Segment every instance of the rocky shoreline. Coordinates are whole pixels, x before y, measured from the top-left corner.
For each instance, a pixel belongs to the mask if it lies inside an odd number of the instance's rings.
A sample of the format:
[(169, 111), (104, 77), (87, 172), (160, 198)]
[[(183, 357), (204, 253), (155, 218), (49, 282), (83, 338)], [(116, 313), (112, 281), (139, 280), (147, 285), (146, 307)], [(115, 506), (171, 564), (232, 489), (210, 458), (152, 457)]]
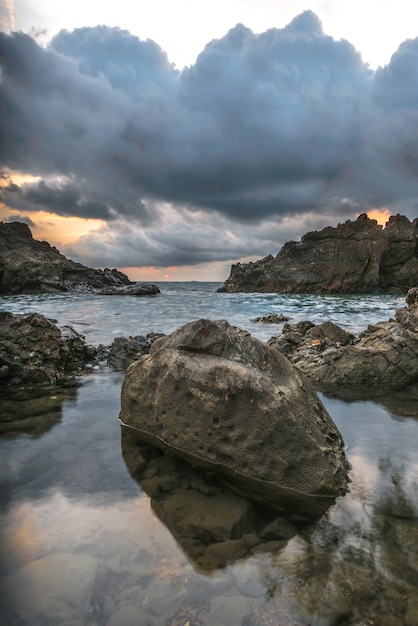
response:
[(105, 363), (118, 370), (125, 370), (129, 364), (148, 352), (153, 342), (163, 335), (156, 333), (151, 333), (145, 336), (118, 337), (109, 345), (92, 346), (87, 344), (84, 336), (69, 326), (58, 327), (55, 320), (49, 319), (39, 313), (15, 314), (0, 311), (0, 386), (15, 387), (50, 387), (56, 385), (72, 385), (94, 366)]
[[(307, 320), (294, 324), (288, 323), (289, 317), (277, 314), (267, 314), (253, 321), (272, 325), (285, 322), (281, 335), (272, 336), (267, 344), (276, 349), (307, 376), (317, 389), (329, 393), (342, 395), (346, 392), (363, 392), (365, 396), (390, 389), (394, 390), (418, 382), (418, 286), (407, 291), (406, 306), (396, 310), (394, 318), (371, 325), (355, 336), (329, 321), (316, 325)], [(21, 314), (0, 311), (0, 386), (14, 387), (23, 385), (47, 386), (66, 383), (81, 375), (96, 365), (106, 363), (112, 368), (123, 371), (132, 363), (149, 352), (155, 340), (165, 336), (161, 333), (115, 338), (111, 344), (94, 346), (87, 344), (84, 336), (69, 326), (57, 327), (56, 320), (48, 319), (39, 313)]]

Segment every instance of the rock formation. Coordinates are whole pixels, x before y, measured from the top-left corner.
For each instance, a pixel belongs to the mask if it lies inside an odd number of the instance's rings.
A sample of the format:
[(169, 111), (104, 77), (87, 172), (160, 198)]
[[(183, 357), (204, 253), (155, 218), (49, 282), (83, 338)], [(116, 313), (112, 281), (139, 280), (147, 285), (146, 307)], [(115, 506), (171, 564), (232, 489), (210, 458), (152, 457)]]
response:
[(125, 337), (119, 337), (115, 338), (109, 348), (102, 346), (101, 347), (105, 352), (105, 357), (109, 365), (116, 370), (126, 370), (129, 365), (144, 355), (149, 353), (152, 343), (165, 335), (158, 333), (150, 333), (145, 336), (141, 335)]
[(6, 223), (0, 222), (0, 294), (77, 292), (84, 293), (97, 293), (103, 295), (154, 295), (160, 292), (157, 286), (131, 282), (125, 274), (115, 269), (92, 269), (68, 259), (60, 253), (57, 249), (46, 242), (34, 240), (28, 225), (18, 222)]
[(142, 357), (128, 368), (122, 388), (120, 421), (141, 439), (188, 461), (216, 475), (238, 492), (269, 505), (296, 519), (311, 519), (323, 513), (347, 485), (347, 463), (340, 434), (304, 376), (279, 352), (224, 321), (197, 320), (152, 344), (149, 355)]
[(351, 394), (365, 395), (398, 389), (410, 384), (418, 382), (418, 287), (409, 290), (406, 300), (407, 308), (398, 309), (395, 314), (395, 318), (369, 326), (357, 338), (329, 322), (316, 326), (308, 321), (292, 325), (286, 324), (283, 328), (282, 335), (270, 339), (268, 343), (276, 348), (313, 381), (316, 387), (327, 392), (344, 396), (347, 392)]
[(327, 227), (320, 231), (309, 232), (303, 236), (300, 242), (287, 242), (275, 257), (270, 255), (256, 262), (233, 265), (229, 277), (218, 291), (225, 292), (327, 293), (405, 292), (410, 288), (418, 284), (418, 218), (411, 223), (408, 218), (399, 215), (391, 216), (384, 229), (365, 214), (361, 214), (356, 221), (348, 221), (335, 227)]

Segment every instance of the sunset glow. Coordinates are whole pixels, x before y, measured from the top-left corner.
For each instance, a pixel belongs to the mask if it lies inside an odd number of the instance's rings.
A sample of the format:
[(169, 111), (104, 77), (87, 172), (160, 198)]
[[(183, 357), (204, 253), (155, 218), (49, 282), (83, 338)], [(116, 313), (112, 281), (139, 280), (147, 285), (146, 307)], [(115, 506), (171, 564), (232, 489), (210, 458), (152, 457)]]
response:
[(44, 211), (40, 211), (32, 213), (20, 213), (16, 216), (16, 211), (0, 205), (0, 219), (4, 221), (21, 221), (25, 218), (33, 222), (33, 226), (29, 221), (30, 228), (34, 238), (39, 240), (43, 240), (58, 248), (77, 241), (81, 236), (99, 229), (103, 222), (99, 220), (89, 220), (73, 217), (65, 217), (52, 213), (48, 213)]
[[(368, 211), (367, 210), (367, 214), (370, 219), (372, 219), (376, 220), (379, 225), (385, 226), (386, 223), (389, 219), (391, 215), (390, 211), (386, 209), (373, 209)], [(357, 214), (357, 218), (358, 216), (360, 214)]]

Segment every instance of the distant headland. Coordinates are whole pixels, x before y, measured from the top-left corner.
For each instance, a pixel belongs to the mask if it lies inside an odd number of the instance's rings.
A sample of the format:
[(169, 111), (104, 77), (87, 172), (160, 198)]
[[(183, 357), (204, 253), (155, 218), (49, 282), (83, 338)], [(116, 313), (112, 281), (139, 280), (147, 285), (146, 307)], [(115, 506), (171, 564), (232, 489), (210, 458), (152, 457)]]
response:
[(307, 232), (299, 242), (292, 241), (285, 244), (276, 256), (270, 255), (258, 261), (243, 264), (239, 263), (232, 265), (230, 275), (218, 291), (225, 292), (327, 293), (406, 293), (408, 289), (418, 285), (418, 217), (411, 222), (407, 217), (399, 215), (391, 216), (384, 228), (364, 213), (353, 221), (349, 220), (335, 227), (326, 227), (320, 231)]
[(95, 293), (103, 295), (154, 295), (161, 292), (156, 285), (133, 282), (123, 273), (116, 269), (93, 269), (68, 259), (47, 242), (35, 240), (30, 229), (26, 224), (19, 222), (4, 223), (0, 221), (0, 294), (4, 295), (26, 293), (59, 293), (63, 292), (82, 293)]

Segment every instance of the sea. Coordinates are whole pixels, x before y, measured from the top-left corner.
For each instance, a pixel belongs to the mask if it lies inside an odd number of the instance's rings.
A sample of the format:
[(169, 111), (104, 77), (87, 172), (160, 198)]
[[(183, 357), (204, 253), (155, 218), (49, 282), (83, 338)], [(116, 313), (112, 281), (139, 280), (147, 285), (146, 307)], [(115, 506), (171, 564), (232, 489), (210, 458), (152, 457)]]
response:
[[(343, 436), (350, 465), (350, 489), (316, 522), (302, 528), (292, 538), (209, 570), (201, 569), (154, 511), (152, 500), (136, 479), (124, 455), (118, 414), (124, 373), (95, 364), (75, 388), (51, 387), (45, 395), (0, 395), (0, 414), (21, 417), (19, 430), (5, 432), (0, 438), (0, 624), (7, 626), (364, 626), (413, 626), (418, 623), (418, 385), (370, 399), (319, 396)], [(403, 295), (328, 295), (228, 294), (216, 292), (221, 283), (157, 283), (162, 293), (152, 297), (80, 295), (76, 294), (0, 296), (0, 310), (16, 313), (38, 312), (83, 334), (90, 345), (109, 344), (117, 337), (171, 332), (186, 323), (201, 318), (227, 321), (263, 341), (281, 333), (283, 324), (265, 324), (254, 320), (270, 312), (287, 316), (290, 323), (307, 320), (317, 323), (329, 320), (356, 334), (371, 324), (389, 319), (406, 303)]]

